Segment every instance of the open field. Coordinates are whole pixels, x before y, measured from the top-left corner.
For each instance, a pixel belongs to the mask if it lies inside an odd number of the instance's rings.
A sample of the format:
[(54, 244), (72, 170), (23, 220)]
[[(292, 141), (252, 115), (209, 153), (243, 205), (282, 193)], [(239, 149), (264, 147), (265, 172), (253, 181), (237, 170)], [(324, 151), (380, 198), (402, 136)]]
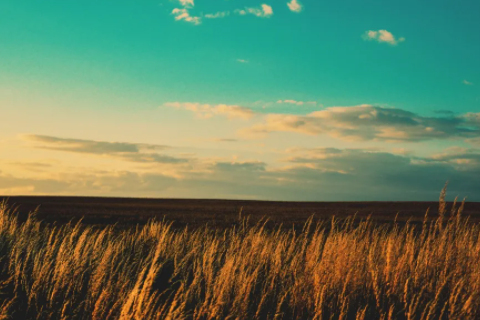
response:
[[(54, 208), (57, 216), (70, 209), (78, 213), (99, 212), (100, 208), (120, 211), (126, 225), (119, 229), (111, 225), (104, 226), (77, 223), (53, 224), (39, 221), (34, 214), (22, 220), (4, 201), (0, 208), (0, 319), (220, 319), (479, 319), (480, 312), (480, 225), (464, 218), (463, 203), (453, 208), (443, 201), (436, 205), (437, 213), (420, 223), (379, 223), (371, 219), (329, 218), (326, 210), (323, 220), (305, 219), (303, 215), (294, 218), (289, 222), (303, 223), (299, 230), (270, 228), (239, 216), (235, 205), (243, 204), (245, 208), (255, 208), (251, 202), (215, 201), (231, 210), (232, 226), (222, 220), (215, 228), (197, 223), (194, 228), (180, 226), (200, 208), (212, 208), (211, 202), (190, 200), (190, 211), (181, 211), (177, 201), (127, 200), (112, 209), (112, 199), (91, 199), (76, 207), (71, 204), (86, 199), (51, 198), (47, 208)], [(171, 222), (151, 221), (141, 226), (130, 226), (137, 207), (147, 210), (177, 208), (184, 220), (174, 229)], [(24, 211), (27, 203), (33, 204), (40, 198), (21, 198)], [(365, 210), (380, 209), (382, 204), (364, 204)], [(342, 210), (358, 210), (360, 203), (346, 205)], [(264, 208), (279, 208), (282, 203), (263, 203)], [(282, 214), (295, 208), (294, 204), (284, 204)], [(294, 212), (300, 212), (315, 204), (305, 204)], [(210, 217), (200, 212), (201, 222)], [(426, 216), (420, 210), (414, 217)], [(89, 203), (95, 210), (86, 210)], [(271, 218), (279, 219), (273, 212)], [(120, 220), (107, 216), (111, 221)], [(334, 204), (322, 204), (325, 208)]]
[[(270, 220), (269, 227), (280, 223), (286, 226), (303, 225), (312, 214), (317, 219), (331, 218), (334, 214), (338, 218), (351, 216), (357, 213), (357, 217), (365, 218), (371, 215), (372, 219), (379, 222), (392, 223), (398, 213), (397, 221), (404, 222), (409, 219), (414, 223), (422, 223), (426, 210), (430, 208), (431, 217), (435, 217), (438, 212), (438, 202), (288, 202), (233, 200), (161, 199), (115, 198), (69, 197), (0, 197), (0, 200), (7, 199), (10, 205), (17, 205), (20, 219), (25, 220), (29, 212), (39, 207), (37, 214), (38, 219), (47, 222), (65, 223), (72, 220), (77, 221), (83, 217), (83, 224), (99, 224), (103, 225), (116, 223), (123, 225), (145, 224), (148, 220), (154, 218), (173, 222), (173, 227), (196, 226), (202, 226), (207, 223), (212, 227), (228, 227), (237, 222), (240, 210), (254, 222), (266, 217)], [(472, 221), (480, 221), (480, 203), (468, 202), (463, 215), (469, 215)]]

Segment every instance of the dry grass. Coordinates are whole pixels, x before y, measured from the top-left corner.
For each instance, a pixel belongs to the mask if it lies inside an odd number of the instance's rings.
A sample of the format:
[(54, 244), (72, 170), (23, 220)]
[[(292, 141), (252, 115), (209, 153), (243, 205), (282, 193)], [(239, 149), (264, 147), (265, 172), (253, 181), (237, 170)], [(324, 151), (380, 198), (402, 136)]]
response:
[(440, 203), (441, 216), (433, 220), (426, 219), (423, 226), (403, 225), (380, 226), (369, 220), (357, 221), (353, 218), (316, 224), (309, 221), (301, 233), (282, 229), (266, 230), (261, 223), (250, 227), (244, 218), (237, 227), (218, 232), (207, 228), (192, 230), (173, 230), (164, 222), (151, 222), (144, 227), (122, 231), (109, 227), (99, 229), (75, 224), (56, 226), (40, 223), (32, 216), (26, 223), (19, 223), (14, 213), (4, 203), (0, 208), (0, 319), (471, 319), (480, 318), (480, 226), (461, 217), (462, 206), (446, 211), (443, 192)]

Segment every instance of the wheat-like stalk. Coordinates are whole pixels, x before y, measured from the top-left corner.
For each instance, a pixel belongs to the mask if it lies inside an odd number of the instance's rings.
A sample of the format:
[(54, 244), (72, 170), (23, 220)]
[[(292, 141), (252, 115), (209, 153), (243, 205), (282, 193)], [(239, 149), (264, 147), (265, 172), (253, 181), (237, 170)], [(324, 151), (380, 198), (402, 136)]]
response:
[(38, 222), (34, 216), (20, 224), (14, 211), (4, 201), (0, 206), (0, 319), (289, 319), (480, 319), (480, 226), (462, 217), (465, 199), (458, 209), (452, 209), (452, 219), (444, 219), (446, 208), (446, 185), (440, 197), (439, 218), (425, 219), (423, 223), (387, 226), (377, 224), (371, 219), (350, 218), (345, 220), (335, 218), (326, 223), (309, 219), (301, 232), (286, 228), (266, 229), (266, 221), (252, 226), (243, 217), (239, 228), (229, 228), (221, 231), (208, 228), (174, 230), (166, 221), (152, 221), (144, 226), (123, 230), (112, 227), (89, 227), (79, 223), (54, 226)]

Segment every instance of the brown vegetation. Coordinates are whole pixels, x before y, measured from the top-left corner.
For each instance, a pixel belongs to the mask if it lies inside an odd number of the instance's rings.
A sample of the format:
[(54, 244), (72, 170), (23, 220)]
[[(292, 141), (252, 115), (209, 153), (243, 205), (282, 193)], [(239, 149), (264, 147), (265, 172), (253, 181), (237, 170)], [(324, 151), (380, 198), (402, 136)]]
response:
[[(29, 212), (37, 210), (37, 219), (50, 223), (63, 224), (72, 221), (76, 222), (82, 219), (82, 224), (89, 225), (106, 225), (115, 224), (127, 227), (145, 224), (152, 219), (170, 221), (174, 229), (203, 227), (207, 222), (210, 228), (225, 229), (238, 224), (238, 213), (243, 207), (243, 214), (250, 217), (251, 223), (256, 223), (264, 218), (268, 218), (267, 229), (279, 224), (289, 228), (295, 225), (301, 228), (310, 217), (314, 216), (314, 221), (329, 219), (333, 216), (340, 219), (355, 215), (359, 218), (366, 219), (369, 215), (375, 222), (391, 224), (396, 216), (398, 223), (404, 223), (408, 220), (413, 224), (422, 224), (426, 209), (431, 208), (430, 219), (438, 217), (438, 202), (297, 202), (207, 199), (162, 199), (128, 198), (76, 197), (41, 196), (16, 196), (8, 198), (0, 198), (0, 202), (4, 199), (17, 208), (19, 220), (23, 222), (27, 219)], [(464, 214), (470, 217), (471, 221), (480, 222), (480, 202), (469, 202)], [(453, 203), (446, 204), (451, 207)]]
[(141, 227), (118, 230), (111, 226), (96, 228), (78, 223), (56, 226), (38, 222), (32, 214), (27, 221), (21, 223), (4, 202), (0, 209), (0, 319), (27, 319), (471, 319), (480, 318), (480, 226), (460, 216), (464, 205), (448, 210), (441, 197), (439, 218), (432, 220), (425, 219), (424, 225), (403, 224), (379, 225), (368, 219), (351, 218), (321, 222), (308, 221), (300, 233), (282, 228), (266, 229), (261, 222), (250, 226), (247, 219), (241, 219), (237, 226), (220, 231), (208, 228), (173, 230), (169, 223), (152, 221)]

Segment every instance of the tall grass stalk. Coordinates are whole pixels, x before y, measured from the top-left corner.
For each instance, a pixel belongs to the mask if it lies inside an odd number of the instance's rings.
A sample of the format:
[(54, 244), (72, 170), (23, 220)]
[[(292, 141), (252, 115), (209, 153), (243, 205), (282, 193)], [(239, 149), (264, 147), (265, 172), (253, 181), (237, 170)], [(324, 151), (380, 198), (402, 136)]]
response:
[(207, 228), (174, 230), (169, 223), (152, 221), (144, 226), (121, 231), (113, 227), (93, 228), (79, 223), (56, 226), (41, 223), (33, 216), (21, 224), (6, 203), (0, 204), (0, 319), (301, 319), (480, 319), (480, 227), (461, 217), (464, 201), (458, 209), (451, 210), (451, 219), (445, 219), (446, 207), (442, 191), (439, 217), (416, 226), (411, 224), (387, 226), (377, 225), (371, 219), (361, 220), (353, 218), (316, 223), (311, 218), (300, 232), (279, 228), (267, 230), (264, 223), (250, 225), (244, 217), (237, 227), (220, 231)]

